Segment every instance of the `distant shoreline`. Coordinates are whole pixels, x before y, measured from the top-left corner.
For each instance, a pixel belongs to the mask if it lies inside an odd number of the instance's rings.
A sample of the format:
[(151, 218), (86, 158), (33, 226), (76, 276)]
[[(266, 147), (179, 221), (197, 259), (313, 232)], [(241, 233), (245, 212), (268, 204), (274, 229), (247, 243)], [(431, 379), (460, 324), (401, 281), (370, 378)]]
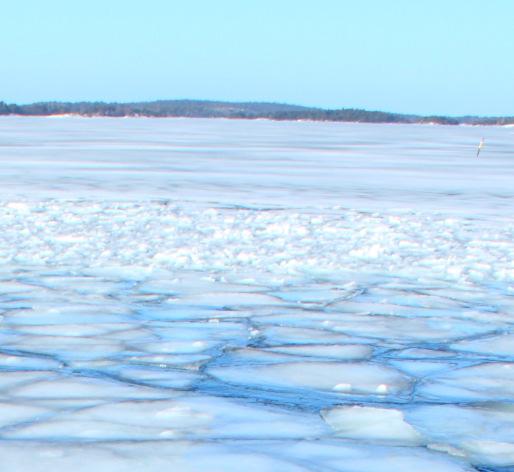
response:
[(473, 127), (494, 126), (510, 128), (514, 128), (514, 122), (502, 123), (461, 123), (453, 124), (421, 121), (417, 122), (394, 122), (382, 121), (378, 122), (366, 121), (325, 120), (313, 119), (293, 119), (255, 118), (221, 117), (168, 116), (129, 115), (118, 116), (79, 114), (48, 114), (42, 115), (0, 114), (0, 119), (9, 117), (22, 118), (31, 118), (64, 119), (68, 118), (85, 119), (89, 119), (102, 118), (115, 120), (126, 119), (148, 119), (163, 120), (167, 119), (171, 120), (178, 119), (196, 120), (200, 119), (205, 120), (249, 121), (287, 122), (294, 123), (328, 123), (351, 124), (358, 124), (409, 125), (436, 126), (452, 126)]
[(371, 123), (453, 125), (514, 125), (514, 116), (498, 117), (465, 116), (453, 117), (441, 115), (415, 115), (345, 108), (339, 109), (327, 109), (277, 103), (259, 102), (230, 102), (195, 100), (162, 100), (158, 101), (121, 103), (91, 102), (44, 102), (21, 105), (0, 102), (0, 116), (85, 117), (99, 117), (122, 118), (132, 117), (165, 118), (217, 118), (254, 120), (263, 119), (278, 121), (305, 121), (328, 122)]

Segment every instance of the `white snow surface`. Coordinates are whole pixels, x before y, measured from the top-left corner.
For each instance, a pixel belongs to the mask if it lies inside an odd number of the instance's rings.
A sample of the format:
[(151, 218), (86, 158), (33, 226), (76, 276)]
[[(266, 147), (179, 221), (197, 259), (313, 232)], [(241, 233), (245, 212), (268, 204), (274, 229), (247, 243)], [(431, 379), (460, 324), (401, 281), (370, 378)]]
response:
[[(514, 136), (512, 128), (177, 119), (36, 118), (0, 117), (0, 452), (5, 470), (28, 471), (67, 469), (108, 471), (159, 470), (200, 471), (283, 471), (505, 471), (514, 469), (514, 348), (514, 185)], [(477, 160), (475, 152), (481, 136), (488, 143)]]

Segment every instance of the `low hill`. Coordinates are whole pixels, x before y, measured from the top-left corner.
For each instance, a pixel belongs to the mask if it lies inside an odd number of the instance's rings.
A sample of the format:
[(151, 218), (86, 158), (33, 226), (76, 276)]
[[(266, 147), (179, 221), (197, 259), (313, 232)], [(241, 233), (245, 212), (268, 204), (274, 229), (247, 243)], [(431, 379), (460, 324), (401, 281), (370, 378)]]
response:
[(234, 102), (191, 100), (158, 100), (160, 101), (120, 103), (94, 102), (44, 102), (20, 105), (0, 102), (0, 115), (48, 116), (52, 115), (71, 114), (86, 116), (122, 117), (129, 116), (166, 117), (230, 118), (251, 119), (262, 118), (276, 120), (303, 120), (349, 122), (386, 123), (419, 123), (493, 125), (514, 124), (514, 116), (508, 117), (489, 117), (469, 116), (455, 117), (410, 115), (377, 111), (344, 108), (340, 109), (326, 109), (276, 103), (258, 102)]

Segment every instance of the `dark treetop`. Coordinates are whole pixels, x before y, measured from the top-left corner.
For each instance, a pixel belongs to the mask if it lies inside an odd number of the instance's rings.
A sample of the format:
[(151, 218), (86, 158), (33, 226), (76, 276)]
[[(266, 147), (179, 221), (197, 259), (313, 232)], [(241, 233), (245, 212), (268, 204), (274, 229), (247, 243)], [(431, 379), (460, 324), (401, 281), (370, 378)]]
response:
[(62, 114), (75, 114), (85, 116), (123, 117), (127, 116), (172, 117), (225, 118), (255, 119), (260, 118), (276, 120), (303, 120), (326, 121), (381, 123), (427, 123), (450, 124), (478, 124), (491, 125), (514, 124), (514, 116), (506, 117), (490, 117), (468, 116), (453, 117), (443, 116), (426, 116), (342, 108), (343, 109), (326, 109), (276, 103), (250, 102), (241, 103), (229, 102), (194, 100), (161, 100), (149, 102), (115, 103), (97, 102), (44, 102), (21, 105), (0, 102), (0, 115), (11, 115), (44, 116)]

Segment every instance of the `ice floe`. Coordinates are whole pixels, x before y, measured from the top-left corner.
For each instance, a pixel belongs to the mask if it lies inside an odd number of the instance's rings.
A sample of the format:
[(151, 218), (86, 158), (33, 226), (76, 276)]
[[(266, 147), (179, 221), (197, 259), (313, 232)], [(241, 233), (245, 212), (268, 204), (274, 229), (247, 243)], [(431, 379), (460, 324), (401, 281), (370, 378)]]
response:
[(422, 437), (412, 426), (405, 422), (401, 411), (392, 409), (358, 406), (343, 406), (322, 412), (323, 417), (328, 424), (334, 429), (339, 437), (369, 441), (376, 441), (401, 445), (419, 445), (423, 443)]
[(377, 365), (361, 363), (312, 362), (294, 362), (261, 366), (237, 367), (214, 367), (207, 370), (208, 373), (225, 382), (247, 385), (262, 388), (288, 389), (293, 388), (312, 389), (342, 393), (382, 395), (397, 394), (409, 388), (409, 378), (392, 369)]

